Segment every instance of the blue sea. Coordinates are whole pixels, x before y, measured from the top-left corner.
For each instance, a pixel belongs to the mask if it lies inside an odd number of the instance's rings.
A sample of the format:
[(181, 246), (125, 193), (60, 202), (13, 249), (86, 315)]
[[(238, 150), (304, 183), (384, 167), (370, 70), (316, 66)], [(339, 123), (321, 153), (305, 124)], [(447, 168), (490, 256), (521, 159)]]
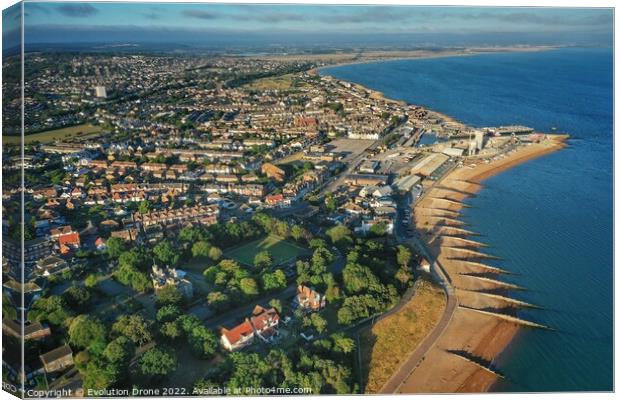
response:
[(530, 161), (484, 181), (485, 188), (467, 202), (472, 206), (464, 211), (464, 218), (490, 247), (489, 252), (502, 258), (497, 264), (515, 273), (510, 280), (529, 289), (514, 296), (541, 306), (542, 310), (521, 311), (520, 316), (553, 327), (555, 331), (524, 329), (493, 364), (508, 377), (492, 389), (501, 391), (609, 391), (613, 389), (613, 96), (613, 50), (608, 48), (586, 49), (581, 48), (527, 53), (502, 53), (432, 59), (391, 61), (326, 68), (321, 72), (383, 92), (386, 96), (426, 106), (478, 127), (514, 124), (523, 124), (549, 133), (552, 128), (571, 134), (567, 149)]

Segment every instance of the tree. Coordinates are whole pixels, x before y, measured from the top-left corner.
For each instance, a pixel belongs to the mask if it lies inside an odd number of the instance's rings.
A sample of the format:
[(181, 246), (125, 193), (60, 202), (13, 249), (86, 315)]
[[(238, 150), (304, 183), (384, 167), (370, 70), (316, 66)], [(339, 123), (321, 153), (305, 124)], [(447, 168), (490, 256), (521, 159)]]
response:
[(204, 358), (211, 358), (215, 353), (217, 348), (218, 340), (214, 333), (202, 325), (198, 325), (192, 329), (188, 335), (188, 341), (190, 346), (194, 352)]
[(86, 288), (93, 288), (97, 286), (99, 280), (98, 276), (94, 274), (91, 274), (87, 276), (84, 282)]
[(273, 298), (275, 299), (273, 299), (269, 301), (269, 305), (275, 309), (276, 309), (277, 312), (281, 314), (283, 309), (282, 306), (281, 300)]
[(119, 282), (125, 285), (129, 285), (135, 290), (143, 293), (151, 289), (152, 289), (152, 282), (146, 274), (138, 270), (134, 266), (125, 264), (119, 263), (119, 267), (115, 270), (114, 275)]
[(205, 236), (200, 228), (192, 226), (187, 226), (182, 228), (178, 236), (180, 241), (187, 243), (194, 243), (203, 240)]
[(86, 392), (90, 389), (99, 390), (106, 389), (114, 386), (117, 381), (118, 381), (120, 374), (119, 366), (114, 363), (109, 363), (96, 357), (95, 359), (91, 360), (86, 364), (86, 368), (82, 371), (80, 371), (83, 381), (83, 387)]
[(254, 278), (244, 278), (240, 280), (239, 288), (245, 295), (250, 296), (256, 295), (259, 293), (258, 288), (258, 286)]
[(146, 214), (150, 212), (152, 208), (151, 202), (149, 200), (145, 200), (141, 202), (138, 207), (138, 212), (142, 214)]
[(173, 304), (169, 304), (164, 306), (157, 311), (156, 317), (157, 321), (161, 323), (175, 320), (181, 313), (181, 311), (177, 305)]
[(178, 338), (182, 335), (182, 332), (177, 322), (175, 321), (169, 321), (171, 322), (166, 322), (161, 326), (160, 331), (162, 335), (172, 340), (174, 340)]
[(150, 322), (146, 320), (139, 314), (134, 314), (132, 315), (123, 315), (119, 317), (112, 327), (112, 331), (121, 334), (140, 346), (152, 340), (152, 335), (150, 331)]
[(209, 248), (208, 256), (211, 260), (216, 261), (220, 260), (222, 256), (222, 250), (217, 247), (213, 246), (211, 246), (210, 250)]
[(112, 237), (107, 240), (106, 245), (108, 254), (111, 258), (116, 259), (125, 251), (125, 242), (120, 238)]
[(230, 303), (230, 297), (226, 293), (219, 291), (212, 291), (207, 296), (207, 302), (209, 307), (217, 311), (220, 311), (226, 308)]
[(164, 305), (173, 304), (177, 305), (182, 303), (184, 298), (182, 293), (175, 286), (171, 285), (165, 285), (164, 287), (158, 290), (156, 294), (157, 298), (156, 302), (159, 305)]
[(290, 230), (291, 236), (294, 240), (298, 241), (303, 237), (304, 233), (304, 231), (302, 227), (298, 225), (293, 225)]
[(157, 348), (153, 348), (144, 353), (139, 362), (139, 370), (145, 375), (153, 377), (162, 377), (171, 373), (177, 368), (177, 359), (173, 352)]
[(286, 287), (287, 282), (285, 274), (282, 270), (278, 269), (272, 273), (265, 273), (262, 275), (263, 287), (264, 291), (277, 290), (282, 289)]
[(90, 299), (91, 295), (88, 289), (78, 286), (72, 286), (65, 291), (63, 295), (67, 304), (75, 310), (80, 311), (85, 309)]
[(352, 243), (352, 236), (351, 238), (352, 233), (349, 228), (343, 225), (336, 225), (325, 232), (330, 238), (332, 243), (336, 245), (348, 245)]
[(120, 336), (108, 344), (103, 352), (103, 355), (109, 362), (118, 364), (124, 366), (128, 366), (130, 361), (133, 356), (135, 349), (135, 347), (131, 341), (131, 340), (124, 336)]
[(382, 236), (386, 234), (387, 232), (387, 225), (385, 222), (381, 221), (381, 222), (375, 224), (371, 226), (369, 232), (376, 236)]
[(208, 242), (204, 241), (197, 241), (199, 242), (195, 242), (192, 246), (192, 256), (195, 257), (207, 257), (209, 256), (210, 246)]
[(355, 343), (353, 339), (347, 337), (342, 333), (337, 333), (331, 336), (334, 343), (334, 347), (336, 350), (345, 354), (349, 354), (351, 352), (355, 349)]
[(325, 204), (326, 208), (329, 212), (333, 212), (336, 211), (337, 207), (337, 204), (333, 194), (329, 193), (325, 198)]
[(220, 272), (218, 267), (216, 266), (211, 266), (203, 271), (203, 277), (204, 275), (206, 281), (213, 284), (215, 281), (218, 273)]
[(69, 342), (79, 348), (86, 348), (97, 342), (104, 342), (106, 329), (102, 322), (94, 316), (84, 315), (78, 315), (71, 323), (69, 327)]
[(159, 262), (165, 265), (174, 266), (179, 262), (180, 256), (179, 252), (172, 244), (169, 240), (164, 240), (159, 243), (153, 248), (153, 252)]
[(315, 238), (311, 240), (310, 240), (309, 244), (310, 248), (314, 249), (321, 248), (327, 248), (327, 244), (325, 241), (325, 240), (319, 238)]
[(400, 266), (407, 267), (409, 266), (412, 256), (411, 250), (407, 247), (403, 245), (399, 245), (397, 248), (397, 262)]
[(271, 254), (267, 251), (266, 250), (260, 252), (255, 255), (254, 262), (254, 266), (261, 269), (265, 269), (271, 267), (273, 263), (273, 258)]
[(324, 332), (327, 326), (327, 322), (321, 315), (317, 313), (313, 313), (310, 317), (312, 325), (317, 331), (319, 334)]
[(381, 284), (377, 276), (373, 273), (371, 269), (363, 265), (353, 262), (348, 262), (343, 270), (343, 277), (344, 287), (347, 293), (351, 294), (363, 292), (370, 290), (377, 290)]
[(411, 272), (408, 267), (404, 267), (402, 266), (396, 271), (395, 276), (394, 276), (396, 280), (400, 282), (402, 286), (406, 286), (412, 280), (413, 276)]
[(179, 317), (176, 320), (184, 333), (188, 334), (192, 331), (194, 327), (202, 325), (201, 324), (201, 322), (199, 318), (194, 315), (182, 315)]
[(28, 311), (28, 319), (40, 322), (44, 322), (46, 321), (57, 326), (62, 326), (71, 317), (72, 313), (68, 308), (64, 299), (59, 296), (53, 295), (46, 298), (44, 297), (37, 299), (33, 304), (30, 311)]

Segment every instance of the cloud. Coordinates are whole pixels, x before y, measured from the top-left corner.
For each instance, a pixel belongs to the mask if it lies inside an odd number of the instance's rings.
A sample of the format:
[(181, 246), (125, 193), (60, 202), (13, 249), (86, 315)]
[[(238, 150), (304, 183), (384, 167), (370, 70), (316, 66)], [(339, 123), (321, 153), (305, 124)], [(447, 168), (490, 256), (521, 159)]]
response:
[(151, 10), (147, 12), (141, 13), (141, 15), (147, 19), (152, 20), (158, 20), (162, 17), (161, 16), (156, 9), (151, 9)]
[(182, 10), (182, 14), (187, 17), (200, 19), (209, 20), (220, 18), (220, 15), (218, 14), (206, 11), (199, 10), (193, 9)]
[(381, 23), (408, 20), (412, 18), (412, 14), (408, 12), (407, 13), (403, 7), (373, 7), (361, 12), (332, 13), (318, 18), (324, 22), (335, 23)]
[[(257, 14), (240, 15), (237, 19), (249, 21), (250, 20), (269, 23), (276, 23), (292, 21), (303, 21), (307, 19), (303, 14), (295, 13), (268, 13), (263, 15)], [(234, 19), (235, 17), (230, 16)]]
[(568, 14), (564, 12), (568, 10), (557, 10), (558, 12), (552, 14), (548, 13), (519, 12), (501, 13), (482, 12), (474, 13), (442, 13), (434, 16), (443, 19), (456, 19), (472, 21), (495, 21), (514, 24), (527, 24), (547, 26), (551, 25), (558, 26), (572, 27), (585, 26), (597, 26), (603, 24), (611, 24), (613, 20), (612, 12), (602, 12), (595, 15), (575, 15), (575, 13)]
[(48, 7), (44, 7), (39, 4), (35, 3), (24, 3), (24, 9), (26, 12), (30, 12), (34, 11), (39, 12), (46, 14), (50, 14), (50, 10)]
[(87, 17), (93, 16), (99, 12), (99, 10), (91, 5), (87, 4), (64, 4), (55, 8), (61, 14), (70, 17), (78, 18)]

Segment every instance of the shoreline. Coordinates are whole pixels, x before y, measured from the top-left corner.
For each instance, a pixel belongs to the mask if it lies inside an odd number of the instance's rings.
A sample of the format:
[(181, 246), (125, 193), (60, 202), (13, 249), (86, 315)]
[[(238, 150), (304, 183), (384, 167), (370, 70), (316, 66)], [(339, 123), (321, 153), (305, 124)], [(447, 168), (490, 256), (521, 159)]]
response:
[[(310, 73), (318, 73), (321, 69), (361, 64), (378, 63), (403, 60), (415, 60), (453, 57), (472, 56), (485, 54), (523, 52), (534, 52), (555, 50), (563, 47), (561, 46), (550, 46), (541, 45), (539, 46), (525, 46), (521, 47), (517, 46), (497, 47), (475, 47), (459, 49), (445, 50), (410, 50), (411, 55), (395, 56), (385, 56), (374, 59), (350, 60), (338, 62), (309, 70)], [(415, 54), (412, 53), (419, 52)]]
[[(429, 189), (427, 195), (414, 207), (414, 216), (418, 230), (431, 253), (442, 265), (450, 279), (459, 304), (451, 317), (447, 327), (398, 389), (399, 393), (425, 393), (488, 392), (498, 380), (498, 376), (463, 358), (456, 357), (451, 351), (462, 351), (470, 355), (490, 362), (508, 346), (521, 329), (519, 325), (491, 315), (479, 313), (471, 309), (487, 309), (520, 308), (509, 301), (510, 289), (501, 285), (501, 274), (492, 276), (497, 282), (479, 280), (463, 274), (490, 273), (485, 268), (483, 243), (475, 245), (476, 237), (460, 234), (459, 229), (468, 229), (457, 222), (458, 218), (441, 218), (448, 212), (457, 213), (463, 208), (462, 201), (478, 192), (484, 187), (481, 183), (484, 179), (531, 160), (560, 150), (566, 146), (567, 135), (554, 135), (544, 142), (530, 145), (519, 149), (503, 159), (471, 168), (465, 166), (450, 172)], [(487, 297), (480, 293), (487, 291), (499, 292), (504, 298)], [(450, 198), (453, 202), (447, 206), (444, 198)], [(475, 258), (465, 252), (479, 252)]]
[[(510, 314), (524, 305), (511, 300), (509, 292), (513, 287), (502, 285), (501, 274), (489, 269), (484, 262), (484, 244), (475, 245), (476, 236), (465, 234), (467, 227), (458, 220), (459, 212), (464, 206), (461, 202), (484, 188), (480, 181), (536, 158), (542, 157), (566, 147), (569, 135), (549, 134), (544, 142), (522, 146), (509, 155), (486, 164), (479, 164), (472, 168), (464, 166), (450, 172), (428, 189), (427, 195), (413, 209), (414, 224), (434, 259), (440, 263), (450, 279), (450, 288), (455, 294), (457, 306), (450, 312), (445, 306), (447, 325), (434, 335), (433, 343), (424, 345), (429, 349), (417, 349), (398, 367), (397, 372), (408, 362), (418, 361), (393, 392), (402, 394), (415, 393), (477, 393), (490, 391), (500, 378), (491, 370), (482, 368), (472, 360), (483, 359), (490, 367), (492, 361), (507, 348), (522, 328), (519, 324), (502, 319), (490, 314), (478, 313), (475, 309), (508, 309)], [(452, 117), (424, 106), (389, 98), (382, 93), (355, 82), (348, 82), (353, 85), (369, 92), (371, 96), (387, 102), (395, 102), (419, 107), (448, 122), (466, 125)], [(440, 54), (429, 57), (415, 57), (406, 59), (433, 58), (484, 54), (488, 52), (465, 54)], [(477, 279), (467, 274), (485, 274), (496, 281)], [(391, 61), (395, 59), (347, 63), (343, 65)], [(470, 358), (455, 355), (455, 351), (465, 352)], [(547, 51), (555, 48), (520, 50), (522, 51)], [(493, 292), (500, 296), (486, 296), (480, 292)], [(331, 65), (310, 72), (318, 74), (321, 69), (340, 65)], [(388, 389), (380, 392), (386, 394), (393, 391)], [(476, 257), (470, 256), (478, 251)], [(434, 196), (428, 196), (432, 191)]]

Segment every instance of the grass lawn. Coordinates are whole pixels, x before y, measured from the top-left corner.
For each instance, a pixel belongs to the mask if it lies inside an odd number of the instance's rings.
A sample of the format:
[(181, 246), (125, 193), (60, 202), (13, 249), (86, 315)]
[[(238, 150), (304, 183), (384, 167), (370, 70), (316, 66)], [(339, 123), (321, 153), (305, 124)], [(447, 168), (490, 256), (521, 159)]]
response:
[(266, 250), (271, 254), (274, 260), (274, 265), (279, 265), (295, 257), (307, 253), (307, 249), (287, 241), (280, 237), (273, 235), (236, 247), (229, 249), (224, 252), (224, 256), (235, 260), (243, 264), (252, 266), (254, 263), (254, 258), (257, 253)]
[(245, 88), (251, 89), (262, 90), (285, 90), (293, 88), (293, 80), (296, 76), (292, 74), (286, 74), (284, 75), (264, 78), (256, 80), (246, 85), (245, 84)]
[[(28, 144), (35, 141), (38, 141), (42, 143), (53, 142), (54, 140), (63, 139), (76, 136), (98, 133), (102, 131), (101, 127), (90, 124), (82, 124), (73, 126), (31, 134), (25, 136), (25, 143)], [(20, 136), (3, 136), (2, 140), (6, 144), (20, 144)]]
[(365, 393), (377, 393), (397, 368), (422, 341), (439, 321), (445, 307), (446, 301), (442, 289), (425, 280), (420, 282), (412, 299), (401, 309), (397, 313), (386, 318), (361, 333), (360, 340), (362, 367), (362, 375), (365, 379)]

